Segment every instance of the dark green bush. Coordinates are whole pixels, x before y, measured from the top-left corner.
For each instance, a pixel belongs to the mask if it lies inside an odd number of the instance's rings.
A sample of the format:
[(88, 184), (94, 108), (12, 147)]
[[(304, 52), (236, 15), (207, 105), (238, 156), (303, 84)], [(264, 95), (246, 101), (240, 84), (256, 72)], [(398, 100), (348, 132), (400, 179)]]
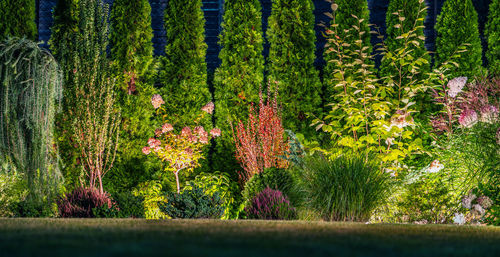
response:
[(8, 37), (8, 36), (21, 37), (25, 37), (31, 40), (36, 40), (37, 31), (36, 20), (36, 12), (35, 0), (2, 0), (0, 3), (0, 41)]
[(185, 190), (179, 194), (171, 191), (167, 196), (167, 202), (160, 202), (159, 204), (160, 210), (172, 218), (177, 219), (220, 219), (224, 212), (224, 203), (218, 192), (216, 192), (212, 195), (207, 194), (201, 187), (193, 186), (191, 190)]
[(145, 214), (144, 205), (143, 206), (144, 197), (139, 195), (139, 196), (134, 195), (131, 191), (126, 191), (113, 194), (112, 195), (113, 200), (115, 201), (119, 210), (117, 216), (121, 218), (144, 218)]
[(373, 158), (364, 159), (365, 155), (358, 155), (350, 157), (343, 156), (331, 161), (321, 156), (312, 156), (306, 160), (306, 166), (301, 174), (301, 182), (304, 188), (309, 207), (319, 212), (324, 220), (331, 221), (365, 221), (369, 219), (374, 209), (384, 202), (388, 196), (390, 176), (381, 170), (379, 166)]
[(487, 40), (488, 49), (486, 53), (486, 56), (489, 63), (489, 67), (491, 72), (496, 74), (500, 74), (500, 0), (492, 0), (489, 6), (488, 20), (485, 27), (484, 33)]
[(216, 153), (214, 157), (214, 170), (236, 170), (240, 168), (235, 158), (235, 152), (230, 122), (236, 125), (238, 121), (248, 117), (248, 102), (258, 102), (259, 89), (262, 85), (264, 78), (263, 37), (262, 32), (261, 8), (259, 0), (235, 0), (233, 1), (225, 1), (222, 28), (219, 44), (222, 48), (220, 53), (221, 65), (215, 72), (214, 85), (215, 91), (214, 96), (216, 107), (216, 126), (222, 130), (222, 136), (216, 141)]
[(273, 190), (268, 187), (260, 192), (251, 200), (249, 205), (245, 209), (246, 215), (247, 213), (247, 218), (252, 219), (277, 220), (291, 220), (297, 218), (297, 214), (296, 210), (292, 206), (286, 196), (285, 196), (278, 190)]
[(459, 66), (451, 70), (451, 75), (455, 77), (462, 76), (472, 77), (480, 74), (482, 63), (482, 48), (479, 35), (478, 20), (478, 15), (473, 5), (471, 0), (446, 0), (438, 17), (435, 27), (437, 33), (436, 44), (436, 65), (440, 65), (449, 60), (456, 54), (460, 47), (465, 46), (466, 52), (461, 53), (458, 58), (453, 59)]
[(294, 185), (294, 179), (288, 170), (284, 169), (273, 168), (269, 168), (260, 173), (256, 174), (246, 182), (245, 186), (242, 192), (244, 202), (248, 204), (256, 195), (268, 187), (272, 189), (281, 191), (286, 196), (290, 197), (289, 194), (294, 191), (292, 189)]
[[(309, 126), (308, 114), (319, 115), (321, 111), (321, 95), (322, 88), (317, 71), (314, 65), (316, 48), (315, 44), (316, 40), (314, 31), (315, 19), (313, 12), (314, 6), (312, 0), (275, 0), (272, 4), (272, 11), (268, 21), (267, 38), (270, 45), (267, 72), (272, 85), (271, 90), (278, 86), (280, 99), (283, 106), (283, 124), (286, 129), (290, 129), (295, 132), (300, 132), (310, 136), (316, 135), (313, 128)], [(272, 82), (277, 81), (277, 86)]]

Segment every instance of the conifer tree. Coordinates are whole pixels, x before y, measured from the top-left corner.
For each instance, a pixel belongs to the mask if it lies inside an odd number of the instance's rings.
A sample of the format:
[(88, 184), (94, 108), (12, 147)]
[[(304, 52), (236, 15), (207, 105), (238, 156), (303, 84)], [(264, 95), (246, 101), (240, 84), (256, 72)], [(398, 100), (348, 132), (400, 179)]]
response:
[[(422, 11), (421, 5), (425, 5), (424, 0), (391, 0), (389, 4), (386, 16), (386, 39), (384, 43), (386, 52), (394, 52), (398, 49), (402, 48), (405, 42), (399, 38), (414, 29), (417, 37), (412, 39), (411, 40), (417, 43), (411, 45), (413, 49), (406, 49), (412, 51), (411, 55), (416, 58), (424, 57), (428, 62), (420, 67), (423, 75), (430, 70), (430, 55), (427, 54), (427, 50), (425, 47), (424, 20), (427, 15), (427, 10)], [(380, 68), (382, 76), (395, 76), (397, 72), (388, 65), (389, 59), (383, 60)]]
[[(111, 177), (119, 172), (128, 179), (120, 179), (121, 182), (126, 181), (134, 183), (134, 177), (140, 177), (137, 171), (146, 172), (147, 168), (145, 155), (141, 151), (141, 146), (149, 137), (153, 136), (154, 127), (152, 123), (152, 115), (155, 111), (149, 101), (156, 91), (153, 86), (154, 65), (151, 20), (151, 7), (148, 0), (115, 0), (112, 5), (111, 16), (111, 53), (113, 72), (116, 78), (115, 91), (117, 95), (117, 103), (120, 107), (122, 116), (120, 145), (118, 151), (116, 168), (110, 173)], [(122, 187), (135, 185), (119, 185)]]
[(216, 171), (228, 169), (233, 170), (239, 169), (235, 157), (235, 151), (230, 123), (234, 125), (248, 117), (248, 102), (258, 102), (259, 90), (263, 83), (264, 69), (263, 42), (260, 0), (231, 0), (225, 2), (222, 28), (223, 28), (219, 43), (222, 48), (220, 53), (221, 65), (215, 72), (215, 82), (216, 126), (222, 130), (222, 137), (216, 142), (217, 146), (214, 163)]
[[(333, 37), (337, 37), (350, 46), (345, 45), (344, 47), (346, 51), (355, 49), (355, 40), (361, 39), (363, 46), (368, 47), (367, 51), (371, 53), (372, 46), (370, 40), (369, 13), (368, 5), (366, 0), (332, 0), (332, 19), (329, 30), (327, 30), (327, 41)], [(324, 82), (326, 91), (325, 97), (327, 102), (329, 102), (330, 97), (335, 94), (335, 89), (336, 81), (332, 72), (338, 68), (335, 61), (339, 58), (335, 51), (330, 51), (331, 44), (324, 46), (328, 49), (324, 52), (324, 57), (326, 64), (324, 70)], [(358, 26), (361, 24), (362, 28), (358, 28), (362, 35), (354, 35), (353, 26)], [(359, 20), (364, 20), (360, 24)]]
[(490, 72), (496, 74), (500, 74), (500, 0), (492, 0), (489, 6), (489, 12), (487, 24), (486, 24), (484, 33), (487, 40), (488, 49), (486, 53), (486, 56), (489, 63)]
[[(455, 77), (458, 76), (465, 76), (472, 77), (479, 74), (481, 70), (482, 60), (482, 48), (479, 35), (478, 22), (478, 15), (473, 5), (471, 0), (446, 0), (438, 17), (435, 27), (437, 32), (436, 45), (436, 65), (440, 65), (451, 60), (457, 63), (458, 67), (450, 70), (450, 74)], [(452, 58), (461, 48), (465, 46), (466, 52), (459, 53), (459, 57)]]
[(280, 100), (283, 104), (283, 117), (285, 129), (291, 129), (292, 131), (304, 133), (310, 135), (315, 135), (314, 130), (308, 125), (311, 123), (307, 116), (308, 114), (317, 115), (321, 112), (321, 84), (318, 76), (318, 72), (314, 66), (315, 57), (315, 37), (314, 26), (315, 18), (313, 12), (314, 6), (312, 0), (275, 0), (272, 5), (272, 11), (268, 21), (269, 26), (267, 32), (267, 38), (270, 44), (270, 49), (267, 69), (269, 78), (272, 82), (276, 81), (279, 89)]
[(0, 40), (9, 36), (20, 37), (25, 37), (32, 40), (36, 40), (37, 31), (36, 20), (35, 22), (36, 16), (35, 10), (36, 12), (35, 0), (2, 0), (0, 3)]
[[(166, 41), (165, 56), (163, 59), (160, 74), (161, 87), (160, 91), (165, 101), (165, 106), (170, 116), (170, 120), (174, 127), (179, 128), (192, 124), (193, 119), (197, 116), (198, 110), (211, 100), (211, 95), (208, 88), (207, 79), (207, 67), (205, 58), (206, 56), (207, 45), (204, 41), (204, 31), (205, 20), (201, 0), (169, 0), (165, 12), (165, 19)], [(211, 127), (212, 125), (208, 115), (200, 125)]]

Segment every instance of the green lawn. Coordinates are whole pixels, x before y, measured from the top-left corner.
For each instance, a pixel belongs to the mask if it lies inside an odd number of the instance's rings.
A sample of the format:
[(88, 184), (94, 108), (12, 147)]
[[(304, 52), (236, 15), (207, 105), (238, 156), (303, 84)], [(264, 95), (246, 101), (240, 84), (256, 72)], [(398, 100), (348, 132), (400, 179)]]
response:
[(63, 256), (67, 257), (88, 256), (274, 256), (455, 256), (500, 256), (500, 227), (455, 226), (443, 225), (396, 225), (349, 223), (337, 223), (294, 221), (288, 222), (264, 221), (176, 220), (154, 221), (135, 219), (0, 219), (0, 256)]

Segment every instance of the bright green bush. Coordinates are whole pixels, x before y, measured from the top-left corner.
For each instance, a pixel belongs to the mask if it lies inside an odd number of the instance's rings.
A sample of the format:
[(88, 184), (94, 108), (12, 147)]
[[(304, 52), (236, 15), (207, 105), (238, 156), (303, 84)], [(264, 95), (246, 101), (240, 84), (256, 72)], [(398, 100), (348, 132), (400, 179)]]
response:
[[(423, 58), (426, 62), (419, 67), (420, 77), (424, 76), (430, 69), (430, 57), (425, 46), (424, 21), (427, 15), (427, 8), (424, 0), (394, 0), (389, 2), (386, 18), (387, 35), (384, 43), (386, 52), (394, 53), (400, 49), (404, 48), (407, 41), (411, 41), (412, 43), (408, 44), (407, 51), (412, 51), (411, 55), (417, 58)], [(383, 59), (381, 66), (381, 76), (390, 76), (395, 77), (399, 71), (390, 65), (391, 59)], [(413, 31), (414, 36), (410, 38), (405, 34), (411, 31)]]
[(492, 0), (489, 6), (489, 11), (488, 20), (485, 26), (484, 33), (487, 40), (488, 49), (486, 53), (486, 56), (489, 63), (489, 68), (492, 73), (500, 74), (500, 0)]
[(160, 170), (158, 163), (147, 159), (141, 152), (142, 145), (149, 137), (153, 136), (154, 126), (152, 119), (154, 110), (150, 103), (151, 96), (157, 91), (153, 86), (153, 76), (156, 69), (153, 54), (153, 46), (152, 42), (153, 34), (151, 26), (151, 8), (148, 0), (117, 0), (113, 2), (111, 13), (111, 32), (110, 36), (111, 46), (112, 70), (117, 80), (115, 88), (117, 95), (117, 102), (121, 109), (122, 119), (120, 135), (121, 141), (118, 150), (115, 168), (109, 173), (114, 182), (111, 186), (119, 190), (124, 190), (124, 187), (134, 187), (154, 170)]
[[(315, 19), (313, 12), (314, 6), (312, 0), (277, 0), (272, 2), (272, 11), (268, 21), (267, 37), (270, 46), (267, 70), (272, 86), (272, 91), (277, 85), (283, 109), (283, 122), (285, 129), (290, 129), (295, 132), (300, 132), (310, 136), (314, 135), (313, 129), (309, 126), (308, 115), (319, 115), (321, 111), (321, 96), (322, 86), (318, 76), (318, 72), (314, 66), (315, 57), (315, 44), (316, 40), (314, 31)], [(275, 80), (277, 84), (273, 85)]]
[(379, 166), (373, 158), (366, 160), (364, 155), (351, 157), (343, 156), (339, 157), (334, 160), (329, 160), (321, 156), (312, 156), (306, 160), (306, 164), (301, 176), (301, 181), (307, 196), (309, 207), (319, 212), (324, 220), (329, 221), (365, 221), (369, 219), (375, 209), (387, 199), (390, 186), (390, 178), (389, 174), (381, 170)]
[(0, 3), (0, 40), (2, 40), (9, 36), (18, 37), (25, 37), (31, 40), (36, 40), (37, 31), (36, 20), (36, 12), (35, 0), (2, 0)]
[[(338, 36), (341, 40), (350, 45), (341, 45), (337, 46), (329, 43), (325, 47), (324, 57), (326, 64), (324, 71), (324, 82), (326, 86), (325, 98), (328, 99), (338, 91), (335, 87), (338, 82), (335, 77), (336, 71), (339, 65), (336, 61), (340, 58), (339, 52), (346, 51), (353, 51), (357, 48), (355, 41), (361, 39), (361, 44), (363, 47), (367, 47), (366, 52), (371, 53), (372, 49), (369, 22), (369, 15), (368, 2), (365, 0), (336, 0), (332, 5), (332, 20), (330, 26), (326, 34), (327, 40), (329, 41)], [(333, 47), (339, 47), (341, 48), (334, 51), (328, 49)], [(369, 58), (365, 60), (365, 64), (370, 64), (371, 60)], [(357, 26), (359, 33), (353, 29), (353, 26)], [(355, 65), (352, 69), (353, 70), (357, 69)], [(359, 20), (364, 20), (360, 24)]]
[(464, 46), (466, 51), (461, 53), (459, 57), (453, 60), (459, 65), (449, 72), (454, 76), (463, 76), (472, 77), (480, 74), (482, 63), (482, 49), (478, 25), (478, 15), (473, 5), (471, 0), (446, 0), (438, 17), (435, 27), (437, 33), (436, 44), (436, 65), (440, 65), (448, 61)]
[(189, 219), (197, 219), (204, 218), (217, 219), (221, 218), (224, 212), (223, 200), (220, 196), (219, 192), (214, 192), (211, 196), (203, 189), (193, 185), (192, 189), (188, 190), (185, 189), (180, 193), (169, 192), (167, 196), (167, 202), (160, 202), (159, 204), (160, 210), (172, 218)]
[(169, 217), (160, 210), (159, 203), (167, 201), (162, 190), (162, 184), (157, 181), (148, 181), (142, 183), (138, 185), (138, 187), (133, 190), (133, 195), (137, 197), (141, 197), (144, 199), (142, 203), (144, 210), (144, 217), (147, 219), (165, 219)]
[(234, 157), (235, 152), (230, 123), (234, 125), (239, 121), (247, 117), (248, 111), (248, 102), (258, 102), (259, 88), (263, 85), (264, 73), (263, 40), (260, 2), (256, 0), (235, 0), (233, 1), (225, 1), (222, 28), (219, 44), (222, 48), (220, 53), (221, 65), (215, 72), (214, 85), (215, 91), (214, 96), (216, 107), (216, 126), (222, 130), (222, 136), (217, 143), (214, 158), (214, 168), (220, 170), (236, 170), (240, 168)]
[[(165, 107), (169, 112), (169, 119), (174, 127), (183, 127), (188, 125), (192, 125), (198, 114), (198, 110), (211, 100), (211, 96), (208, 88), (207, 79), (207, 68), (205, 59), (207, 46), (204, 40), (204, 28), (205, 22), (201, 0), (169, 0), (165, 12), (165, 19), (166, 41), (165, 55), (160, 72), (161, 94), (164, 98), (165, 103)], [(211, 120), (208, 116), (199, 124), (208, 129), (213, 126)]]
[(294, 191), (292, 190), (295, 182), (293, 177), (289, 171), (285, 169), (272, 168), (268, 168), (262, 172), (256, 174), (249, 179), (246, 183), (244, 189), (242, 193), (245, 204), (249, 204), (252, 199), (259, 193), (268, 187), (272, 189), (281, 191), (284, 195), (289, 197)]
[(28, 193), (28, 189), (25, 178), (24, 178), (22, 173), (17, 172), (8, 162), (3, 162), (3, 160), (0, 164), (0, 217), (10, 217), (14, 216), (18, 213), (16, 207), (23, 201), (24, 201)]

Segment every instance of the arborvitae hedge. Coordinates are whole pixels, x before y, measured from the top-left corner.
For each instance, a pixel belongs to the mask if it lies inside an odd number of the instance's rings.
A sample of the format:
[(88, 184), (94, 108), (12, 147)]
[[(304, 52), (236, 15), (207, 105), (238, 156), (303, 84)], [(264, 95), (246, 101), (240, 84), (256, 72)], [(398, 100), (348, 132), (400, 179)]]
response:
[(318, 72), (314, 66), (315, 57), (315, 34), (314, 30), (315, 18), (313, 12), (314, 6), (312, 0), (274, 0), (272, 6), (272, 11), (268, 21), (267, 38), (270, 44), (270, 49), (267, 70), (270, 81), (279, 81), (279, 100), (283, 105), (283, 112), (284, 128), (310, 135), (315, 135), (314, 129), (309, 126), (312, 119), (308, 118), (307, 114), (318, 115), (321, 111), (321, 84), (319, 79)]
[(500, 74), (500, 0), (492, 0), (489, 6), (489, 10), (488, 21), (485, 27), (485, 31), (484, 32), (487, 39), (488, 47), (486, 54), (487, 59), (489, 63), (490, 72), (497, 74)]
[[(369, 14), (368, 4), (366, 0), (335, 0), (332, 4), (332, 18), (330, 30), (336, 31), (334, 34), (326, 34), (327, 38), (330, 37), (337, 36), (350, 45), (351, 46), (345, 46), (345, 49), (354, 48), (354, 41), (359, 39), (359, 35), (353, 35), (353, 26), (359, 26), (358, 18), (366, 20), (362, 24), (362, 28), (359, 29), (365, 33), (361, 37), (364, 46), (369, 47), (369, 52), (371, 52), (372, 47), (370, 39)], [(335, 94), (334, 88), (335, 84), (333, 71), (336, 69), (336, 65), (333, 61), (338, 59), (338, 57), (334, 51), (327, 51), (324, 52), (324, 58), (327, 64), (324, 69), (323, 81), (326, 86), (325, 98), (329, 101), (331, 95)], [(332, 47), (327, 44), (326, 48)], [(351, 15), (356, 15), (357, 19)], [(351, 30), (348, 33), (347, 30)]]
[(36, 21), (35, 4), (35, 0), (2, 0), (0, 3), (0, 39), (6, 38), (7, 36), (24, 37), (32, 40), (36, 40), (37, 30)]
[[(413, 50), (412, 54), (415, 58), (425, 56), (429, 63), (422, 66), (421, 69), (423, 75), (430, 70), (430, 56), (426, 54), (427, 50), (425, 47), (424, 22), (428, 11), (420, 12), (419, 16), (420, 2), (422, 0), (390, 0), (386, 16), (386, 28), (387, 26), (385, 45), (386, 51), (393, 52), (404, 47), (404, 41), (396, 38), (402, 35), (417, 27), (416, 33), (417, 38), (412, 39), (419, 43), (419, 46), (412, 45), (412, 49), (407, 50)], [(387, 60), (381, 62), (381, 76), (391, 76), (396, 72), (388, 66)], [(399, 24), (403, 26), (394, 27)], [(404, 20), (399, 20), (403, 18), (404, 16)]]
[(122, 119), (120, 136), (121, 138), (115, 168), (110, 175), (113, 182), (118, 182), (113, 189), (117, 190), (116, 186), (123, 188), (135, 186), (136, 180), (148, 170), (149, 162), (141, 150), (143, 146), (150, 136), (153, 136), (155, 127), (152, 121), (154, 109), (150, 102), (151, 97), (156, 91), (153, 86), (154, 65), (151, 20), (151, 7), (148, 0), (115, 0), (112, 5), (111, 16), (111, 55), (113, 62), (113, 71), (117, 79), (116, 84), (117, 102), (121, 108)]
[(219, 44), (223, 47), (219, 55), (221, 66), (216, 70), (214, 85), (215, 89), (216, 119), (216, 126), (222, 130), (222, 137), (218, 139), (214, 163), (215, 170), (228, 171), (227, 169), (233, 171), (239, 168), (234, 157), (234, 146), (230, 122), (236, 125), (239, 120), (244, 120), (248, 118), (248, 102), (258, 102), (259, 88), (263, 85), (264, 73), (263, 40), (262, 30), (261, 7), (259, 0), (234, 0), (225, 2), (221, 36)]
[[(207, 67), (205, 58), (206, 54), (207, 46), (204, 41), (205, 23), (201, 0), (169, 0), (165, 12), (165, 19), (166, 41), (165, 57), (162, 62), (162, 67), (160, 72), (161, 94), (165, 102), (165, 107), (170, 115), (169, 119), (176, 129), (181, 129), (185, 126), (192, 123), (194, 119), (199, 113), (199, 111), (211, 98), (207, 82)], [(211, 127), (211, 121), (207, 115), (207, 119), (200, 125)]]
[(478, 15), (473, 5), (471, 0), (446, 0), (438, 17), (435, 27), (437, 32), (436, 45), (436, 64), (439, 65), (449, 60), (459, 49), (464, 44), (470, 44), (466, 46), (467, 52), (461, 53), (459, 57), (452, 60), (460, 66), (450, 71), (452, 76), (465, 76), (472, 77), (481, 71), (482, 59), (482, 48), (479, 35), (478, 22)]

